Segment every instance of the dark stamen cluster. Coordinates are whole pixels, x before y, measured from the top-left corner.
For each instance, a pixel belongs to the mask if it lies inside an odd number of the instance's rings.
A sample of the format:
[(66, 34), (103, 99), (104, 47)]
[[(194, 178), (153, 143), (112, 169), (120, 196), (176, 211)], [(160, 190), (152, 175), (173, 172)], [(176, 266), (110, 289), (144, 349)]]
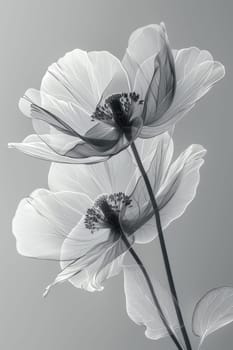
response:
[(131, 205), (131, 200), (128, 196), (121, 192), (116, 193), (109, 195), (102, 195), (96, 199), (92, 208), (90, 208), (87, 210), (84, 222), (85, 223), (85, 227), (89, 229), (93, 233), (101, 228), (111, 228), (115, 227), (119, 225), (119, 215), (123, 207)]
[(85, 222), (85, 227), (90, 230), (91, 230), (91, 233), (94, 233), (95, 229), (97, 229), (97, 224), (103, 221), (103, 216), (99, 210), (98, 208), (93, 207), (88, 209), (86, 214), (85, 217), (84, 224)]
[(128, 121), (131, 115), (132, 107), (135, 103), (142, 104), (143, 104), (143, 100), (139, 100), (139, 96), (140, 95), (135, 92), (129, 92), (131, 93), (126, 93), (116, 94), (112, 95), (106, 99), (104, 105), (99, 105), (97, 106), (95, 111), (91, 117), (92, 122), (93, 121), (97, 120), (104, 121), (114, 121), (114, 119), (117, 123), (117, 119), (120, 118), (125, 117)]
[(97, 120), (104, 121), (109, 121), (113, 119), (113, 116), (112, 111), (110, 107), (106, 102), (103, 106), (99, 105), (96, 108), (95, 112), (92, 114), (91, 119), (93, 121)]

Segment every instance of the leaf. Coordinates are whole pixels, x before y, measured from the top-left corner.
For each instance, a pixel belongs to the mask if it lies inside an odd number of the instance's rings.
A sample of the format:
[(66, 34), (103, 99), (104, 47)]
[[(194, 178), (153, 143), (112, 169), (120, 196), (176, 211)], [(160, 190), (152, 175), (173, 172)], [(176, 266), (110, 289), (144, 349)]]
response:
[(206, 336), (214, 332), (233, 321), (233, 288), (224, 286), (211, 290), (200, 299), (195, 308), (193, 314), (192, 326), (194, 334), (201, 338), (200, 346), (204, 340)]
[[(126, 307), (129, 317), (137, 324), (146, 326), (145, 337), (152, 339), (158, 339), (167, 336), (168, 334), (167, 330), (162, 321), (159, 313), (154, 303), (149, 289), (144, 276), (138, 266), (124, 266), (124, 286), (126, 298)], [(171, 296), (168, 293), (158, 282), (152, 281), (155, 292), (161, 307), (171, 329), (175, 333), (174, 329), (178, 327), (176, 316)]]

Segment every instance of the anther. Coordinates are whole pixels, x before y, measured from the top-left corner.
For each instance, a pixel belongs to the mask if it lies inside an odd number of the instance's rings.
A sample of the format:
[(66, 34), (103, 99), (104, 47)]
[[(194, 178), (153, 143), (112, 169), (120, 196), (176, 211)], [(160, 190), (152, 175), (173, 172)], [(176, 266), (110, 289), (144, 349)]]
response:
[(104, 194), (98, 197), (95, 201), (93, 207), (88, 209), (86, 213), (84, 221), (85, 227), (93, 233), (101, 228), (113, 228), (117, 229), (119, 226), (119, 216), (122, 209), (127, 206), (131, 206), (131, 200), (128, 196), (121, 192), (108, 195)]
[(139, 94), (134, 92), (127, 93), (124, 92), (120, 94), (114, 94), (109, 97), (105, 100), (103, 105), (98, 105), (95, 111), (92, 115), (91, 118), (92, 121), (99, 120), (99, 121), (114, 122), (120, 127), (128, 126), (129, 121), (134, 109), (133, 105), (137, 104), (139, 105), (143, 104), (143, 100), (139, 100)]

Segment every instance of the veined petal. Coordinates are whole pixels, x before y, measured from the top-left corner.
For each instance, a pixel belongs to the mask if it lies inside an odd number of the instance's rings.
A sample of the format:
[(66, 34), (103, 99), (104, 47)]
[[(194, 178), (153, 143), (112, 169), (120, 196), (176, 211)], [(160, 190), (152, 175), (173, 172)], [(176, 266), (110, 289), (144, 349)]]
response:
[(40, 189), (33, 192), (30, 197), (24, 199), (20, 202), (13, 220), (13, 233), (16, 239), (18, 252), (23, 255), (43, 259), (48, 259), (59, 260), (61, 247), (65, 239), (73, 228), (81, 218), (86, 209), (91, 205), (90, 199), (84, 194), (69, 192), (63, 192), (53, 193), (44, 189)]
[(84, 136), (83, 139), (97, 149), (102, 152), (106, 151), (110, 148), (114, 148), (114, 147), (117, 143), (122, 136), (123, 138), (123, 136), (120, 131), (116, 128), (107, 124), (108, 123), (99, 122), (90, 129), (88, 131)]
[(124, 68), (118, 58), (106, 51), (99, 53), (101, 52), (89, 52), (88, 54), (94, 68), (94, 73), (97, 87), (98, 91), (98, 102), (100, 101), (101, 97), (110, 95), (114, 93), (120, 93), (124, 91), (127, 92), (129, 91), (129, 83), (128, 76)]
[[(128, 233), (130, 235), (136, 232), (136, 240), (138, 236), (136, 231), (141, 227), (143, 232), (145, 226), (152, 216), (153, 214), (153, 210), (148, 191), (143, 178), (141, 176), (135, 186), (135, 182), (133, 180), (130, 190), (133, 188), (132, 192), (127, 192), (127, 193), (132, 201), (130, 207), (128, 207), (125, 214), (122, 218), (121, 223), (123, 231)], [(163, 183), (170, 163), (173, 151), (173, 141), (168, 133), (164, 133), (164, 134), (158, 137), (155, 149), (153, 153), (153, 159), (149, 155), (150, 165), (148, 161), (147, 166), (149, 165), (147, 172), (147, 175), (154, 193), (155, 195)]]
[(118, 155), (111, 157), (108, 161), (94, 165), (80, 165), (77, 167), (73, 165), (69, 165), (63, 166), (59, 164), (53, 164), (50, 169), (48, 182), (50, 187), (53, 191), (63, 190), (76, 191), (81, 191), (88, 194), (88, 196), (94, 200), (100, 195), (104, 193), (116, 193), (121, 192), (125, 193), (129, 182), (133, 175), (136, 169), (136, 164), (133, 162), (132, 157), (129, 151), (125, 150)]
[[(176, 161), (170, 166), (158, 192), (156, 194), (156, 198), (160, 213), (162, 228), (164, 229), (173, 221), (182, 215), (188, 206), (195, 197), (200, 178), (199, 171), (201, 166), (204, 162), (203, 157), (206, 152), (202, 146), (198, 145), (192, 145), (178, 157)], [(150, 202), (144, 209), (146, 215), (142, 216), (141, 220), (144, 224), (134, 234), (136, 243), (147, 243), (153, 240), (157, 235), (157, 231)]]
[[(20, 143), (9, 143), (9, 147), (18, 149), (24, 153), (34, 157), (54, 162), (63, 163), (72, 163), (76, 164), (81, 163), (86, 163), (90, 164), (105, 161), (109, 156), (92, 156), (85, 158), (77, 158), (59, 154), (53, 150), (43, 141), (37, 135), (33, 134), (28, 136)], [(61, 137), (65, 142), (63, 134)], [(54, 139), (58, 143), (58, 138)], [(66, 147), (68, 144), (66, 142)]]
[(130, 180), (134, 174), (137, 166), (136, 165), (133, 161), (132, 156), (128, 149), (125, 150), (112, 158), (111, 158), (106, 162), (104, 164), (106, 171), (109, 175), (109, 178), (111, 183), (112, 193), (116, 193), (121, 192), (125, 193), (127, 192), (127, 188)]
[(68, 164), (64, 166), (60, 164), (54, 163), (51, 165), (48, 177), (48, 182), (49, 186), (52, 191), (72, 191), (83, 192), (87, 194), (93, 201), (101, 194), (106, 193), (112, 193), (111, 188), (111, 184), (110, 179), (105, 167), (105, 162), (99, 164), (99, 168), (94, 165), (87, 165), (81, 164), (77, 167), (76, 165)]
[(107, 128), (97, 125), (93, 127), (93, 130), (91, 130), (87, 133), (88, 137), (79, 135), (75, 136), (64, 133), (49, 125), (43, 121), (39, 120), (33, 120), (33, 126), (41, 140), (47, 144), (49, 148), (59, 155), (72, 158), (76, 158), (105, 157), (109, 157), (119, 152), (128, 146), (129, 142), (124, 135), (119, 133), (116, 129), (107, 127)]
[[(86, 158), (102, 156), (110, 156), (119, 152), (128, 146), (129, 141), (123, 133), (118, 128), (100, 121), (91, 123), (91, 117), (81, 111), (78, 111), (78, 107), (41, 93), (35, 90), (31, 89), (26, 92), (25, 97), (21, 99), (20, 106), (24, 113), (31, 116), (34, 128), (41, 139), (56, 153), (63, 156), (73, 158)], [(135, 118), (129, 131), (133, 139), (140, 133), (142, 124), (138, 124), (138, 119)], [(48, 111), (47, 107), (51, 108)]]
[[(68, 143), (70, 144), (65, 144), (62, 146), (67, 148), (62, 148), (62, 153), (66, 156), (73, 158), (84, 159), (84, 163), (94, 163), (91, 158), (97, 158), (102, 157), (102, 161), (116, 154), (117, 154), (129, 146), (129, 142), (123, 134), (117, 141), (112, 142), (112, 140), (106, 140), (102, 139), (102, 143), (99, 147), (95, 146), (95, 147), (86, 142), (81, 141), (73, 142)], [(50, 135), (43, 135), (44, 140), (48, 139), (50, 141), (54, 141), (53, 138), (51, 139)], [(90, 162), (86, 161), (85, 162), (86, 158), (90, 158)], [(58, 141), (60, 140), (61, 135), (57, 135), (59, 136)], [(112, 145), (109, 148), (109, 142)]]
[[(68, 117), (63, 117), (66, 113), (69, 114), (69, 110), (65, 103), (64, 109), (60, 108), (60, 101), (54, 99), (54, 105), (56, 109), (55, 114), (43, 107), (43, 103), (47, 104), (48, 99), (45, 95), (41, 95), (38, 91), (30, 89), (20, 103), (21, 108), (25, 114), (29, 115), (33, 118), (32, 122), (35, 129), (41, 140), (42, 140), (47, 144), (50, 149), (59, 155), (72, 158), (86, 158), (108, 156), (117, 153), (128, 145), (128, 142), (124, 136), (116, 128), (101, 122), (91, 124), (91, 117), (80, 114), (82, 116), (75, 115)], [(77, 123), (73, 126), (72, 120), (74, 120), (77, 116)], [(82, 134), (73, 128), (79, 128), (85, 134)]]
[(105, 89), (113, 79), (113, 76), (122, 70), (122, 65), (118, 59), (107, 51), (93, 52), (89, 52), (77, 49), (67, 53), (64, 57), (59, 59), (57, 63), (52, 64), (48, 69), (41, 83), (41, 90), (49, 94), (65, 101), (70, 101), (78, 104), (84, 108), (88, 113), (93, 113)]
[(95, 255), (88, 259), (78, 262), (71, 267), (66, 267), (64, 264), (64, 270), (57, 277), (53, 283), (46, 288), (44, 295), (45, 296), (47, 295), (51, 287), (64, 282), (68, 280), (74, 287), (78, 288), (83, 289), (90, 292), (102, 291), (104, 288), (103, 284), (108, 278), (113, 277), (120, 273), (122, 269), (122, 264), (124, 257), (125, 253), (116, 258), (111, 262), (108, 263), (105, 255), (104, 254), (108, 252), (102, 252), (102, 255)]
[(35, 89), (28, 89), (20, 100), (19, 103), (19, 108), (23, 114), (31, 118), (43, 120), (49, 124), (58, 128), (64, 132), (72, 134), (75, 134), (75, 131), (83, 136), (91, 127), (92, 129), (94, 123), (91, 120), (91, 116), (82, 108), (78, 105), (69, 101), (59, 100), (58, 98)]
[(153, 124), (163, 116), (172, 104), (176, 89), (176, 80), (175, 65), (173, 55), (168, 43), (165, 28), (164, 30), (163, 44), (161, 42), (161, 48), (158, 54), (149, 58), (142, 63), (137, 72), (135, 80), (134, 91), (137, 91), (144, 101), (143, 106), (142, 118), (145, 126)]
[[(168, 168), (170, 164), (173, 154), (174, 147), (172, 137), (167, 133), (163, 133), (165, 134), (160, 135), (150, 142), (146, 142), (141, 144), (142, 147), (140, 151), (141, 155), (144, 156), (143, 163), (145, 167), (148, 171), (147, 174), (150, 180), (151, 185), (156, 194), (162, 184)], [(142, 204), (141, 200), (139, 200), (139, 197), (144, 197), (144, 202), (146, 197), (147, 199), (149, 194), (143, 193), (145, 188), (144, 181), (142, 178), (139, 181), (142, 186), (138, 183), (136, 187), (131, 195), (135, 200), (138, 199), (138, 203)], [(150, 151), (150, 150), (151, 147), (155, 148)], [(146, 151), (148, 153), (146, 156)]]
[[(161, 152), (159, 157), (163, 158), (163, 169), (159, 169), (165, 174), (170, 164), (171, 160), (173, 156), (174, 147), (172, 139), (168, 132), (163, 134), (157, 137), (145, 139), (138, 138), (135, 142), (140, 158), (146, 171), (148, 171), (155, 155), (159, 156), (159, 152)], [(135, 175), (138, 179), (140, 172), (137, 166), (137, 175)], [(126, 192), (130, 194), (134, 188), (131, 188), (131, 192), (129, 188)]]
[(78, 105), (69, 101), (60, 100), (55, 97), (35, 89), (28, 89), (20, 100), (19, 105), (20, 110), (27, 116), (31, 118), (35, 121), (36, 120), (45, 122), (49, 126), (53, 127), (57, 132), (61, 132), (74, 137), (83, 137), (94, 128), (100, 124), (101, 124), (101, 128), (105, 133), (110, 132), (113, 128), (98, 121), (94, 121), (91, 116), (82, 108)]
[[(66, 147), (71, 143), (70, 140), (75, 142), (78, 138), (100, 151), (103, 152), (115, 146), (121, 136), (119, 131), (114, 127), (99, 121), (97, 122), (93, 122), (90, 115), (86, 113), (76, 105), (62, 101), (33, 89), (26, 90), (25, 96), (20, 101), (19, 106), (22, 112), (31, 117), (35, 131), (54, 151), (62, 155), (70, 153), (70, 148)], [(54, 139), (56, 133), (60, 141), (64, 138), (64, 143), (59, 142), (57, 145)], [(48, 134), (52, 134), (51, 138)], [(74, 155), (78, 158), (78, 154)]]
[(200, 179), (200, 168), (204, 162), (203, 158), (206, 152), (206, 150), (200, 145), (192, 145), (184, 152), (177, 159), (171, 166), (164, 181), (163, 185), (157, 195), (158, 204), (160, 209), (162, 223), (164, 228), (165, 228), (174, 220), (182, 215), (195, 196)]
[[(158, 310), (153, 301), (150, 291), (143, 275), (138, 266), (134, 265), (135, 266), (124, 266), (124, 287), (126, 299), (126, 307), (129, 317), (137, 324), (146, 326), (145, 336), (150, 339), (159, 339), (168, 335), (167, 330), (162, 321)], [(152, 279), (153, 287), (165, 317), (170, 327), (174, 331), (178, 327), (178, 323), (172, 299), (168, 292), (161, 286), (159, 282)]]
[[(175, 63), (176, 79), (177, 81), (176, 90), (173, 101), (169, 109), (155, 122), (150, 125), (144, 127), (141, 132), (140, 137), (145, 138), (155, 136), (165, 131), (170, 127), (175, 124), (189, 111), (194, 107), (195, 103), (211, 89), (213, 85), (223, 77), (225, 73), (224, 66), (219, 62), (213, 60), (211, 54), (205, 50), (200, 50), (194, 47), (173, 52)], [(153, 74), (153, 64), (152, 60), (148, 60), (148, 64), (146, 67), (147, 75)]]
[(111, 96), (112, 95), (124, 92), (124, 93), (128, 93), (131, 91), (130, 86), (128, 75), (123, 66), (122, 65), (120, 70), (116, 71), (111, 80), (104, 90), (99, 101), (99, 103), (100, 105), (104, 103), (107, 97)]
[(134, 82), (137, 70), (144, 61), (149, 57), (157, 55), (161, 48), (161, 44), (163, 40), (164, 32), (164, 25), (151, 24), (137, 29), (131, 35), (128, 42), (128, 47), (122, 61), (122, 63), (126, 70), (129, 76), (132, 88), (134, 86)]
[[(127, 248), (118, 235), (117, 235), (109, 229), (101, 229), (93, 233), (85, 227), (84, 217), (75, 228), (71, 232), (67, 239), (64, 241), (61, 252), (61, 264), (62, 270), (58, 275), (52, 284), (47, 287), (44, 295), (46, 295), (52, 286), (56, 285), (68, 280), (76, 287), (85, 289), (89, 291), (99, 291), (103, 289), (101, 283), (103, 278), (107, 278), (115, 274), (120, 271), (120, 267), (118, 264), (123, 259), (117, 259), (128, 250)], [(70, 263), (66, 263), (67, 259), (72, 261)]]

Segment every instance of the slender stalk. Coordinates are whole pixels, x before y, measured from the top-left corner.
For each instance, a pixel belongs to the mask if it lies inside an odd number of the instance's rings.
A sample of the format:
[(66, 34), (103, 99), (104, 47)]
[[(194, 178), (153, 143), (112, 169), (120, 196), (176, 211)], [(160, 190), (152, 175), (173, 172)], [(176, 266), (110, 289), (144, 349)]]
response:
[(162, 228), (158, 205), (157, 204), (151, 185), (145, 170), (142, 163), (136, 147), (134, 143), (132, 143), (131, 148), (140, 171), (143, 178), (153, 207), (158, 233), (159, 240), (163, 258), (167, 275), (170, 290), (173, 297), (173, 301), (177, 317), (180, 327), (185, 343), (187, 350), (192, 350), (191, 344), (186, 330), (181, 311), (175, 286), (172, 274), (169, 260), (165, 242), (163, 233)]
[(126, 245), (128, 249), (128, 250), (134, 259), (141, 270), (145, 279), (147, 283), (154, 302), (162, 321), (168, 332), (168, 333), (178, 349), (183, 350), (183, 348), (180, 344), (176, 336), (171, 329), (162, 310), (161, 306), (155, 293), (153, 285), (147, 272), (141, 260), (135, 251), (131, 246), (127, 238), (123, 232), (122, 230), (121, 233), (121, 237), (123, 241)]

